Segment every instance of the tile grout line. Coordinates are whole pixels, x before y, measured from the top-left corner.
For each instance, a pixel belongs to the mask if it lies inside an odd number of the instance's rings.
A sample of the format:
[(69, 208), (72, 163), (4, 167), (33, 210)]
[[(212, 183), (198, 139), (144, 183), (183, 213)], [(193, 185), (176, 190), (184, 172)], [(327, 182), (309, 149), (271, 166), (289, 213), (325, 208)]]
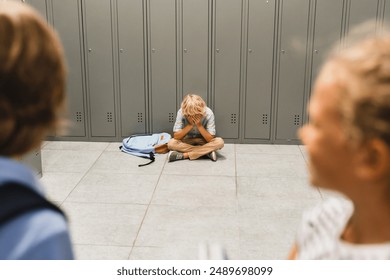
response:
[(101, 157), (107, 147), (105, 149), (100, 152), (100, 154), (87, 170), (85, 172), (78, 182), (75, 185), (72, 189), (68, 194), (60, 205), (61, 207), (73, 192), (75, 189), (86, 176), (96, 163)]
[(132, 253), (134, 248), (140, 232), (142, 227), (145, 220), (155, 193), (160, 180), (166, 164), (167, 164), (167, 157), (166, 157), (157, 181), (154, 189), (149, 202), (145, 211), (145, 213), (142, 219), (136, 235), (135, 237), (128, 256), (128, 259), (130, 259)]

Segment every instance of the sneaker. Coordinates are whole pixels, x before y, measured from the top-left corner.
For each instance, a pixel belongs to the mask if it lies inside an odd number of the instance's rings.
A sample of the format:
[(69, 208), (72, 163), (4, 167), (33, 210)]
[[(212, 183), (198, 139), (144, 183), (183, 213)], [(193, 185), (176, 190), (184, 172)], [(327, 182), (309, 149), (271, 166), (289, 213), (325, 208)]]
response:
[(184, 159), (184, 157), (183, 153), (182, 153), (175, 151), (170, 151), (168, 155), (168, 162), (170, 162)]
[(215, 151), (213, 151), (207, 155), (211, 160), (215, 162), (216, 160), (217, 162), (217, 155)]

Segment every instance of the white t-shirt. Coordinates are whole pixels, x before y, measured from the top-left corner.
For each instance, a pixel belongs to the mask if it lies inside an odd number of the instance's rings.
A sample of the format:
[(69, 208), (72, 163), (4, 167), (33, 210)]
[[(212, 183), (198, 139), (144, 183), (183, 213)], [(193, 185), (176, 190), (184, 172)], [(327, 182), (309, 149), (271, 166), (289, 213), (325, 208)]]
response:
[(378, 244), (355, 244), (346, 242), (340, 238), (353, 212), (353, 205), (351, 201), (343, 198), (330, 198), (325, 201), (310, 211), (304, 213), (300, 226), (297, 233), (297, 241), (298, 252), (297, 259), (309, 260), (310, 259), (328, 259), (332, 260), (343, 259), (353, 260), (378, 259), (390, 259), (390, 242)]

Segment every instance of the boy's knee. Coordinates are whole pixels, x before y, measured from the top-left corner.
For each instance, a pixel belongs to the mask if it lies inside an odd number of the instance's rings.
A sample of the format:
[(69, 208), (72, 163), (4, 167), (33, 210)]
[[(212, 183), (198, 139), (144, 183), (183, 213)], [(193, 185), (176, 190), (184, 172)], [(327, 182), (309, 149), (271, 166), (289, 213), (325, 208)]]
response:
[(214, 143), (217, 145), (218, 149), (222, 149), (224, 146), (224, 140), (220, 137), (215, 137), (214, 139)]
[(179, 141), (173, 138), (171, 138), (168, 143), (168, 149), (170, 150), (174, 149), (174, 148), (178, 142)]

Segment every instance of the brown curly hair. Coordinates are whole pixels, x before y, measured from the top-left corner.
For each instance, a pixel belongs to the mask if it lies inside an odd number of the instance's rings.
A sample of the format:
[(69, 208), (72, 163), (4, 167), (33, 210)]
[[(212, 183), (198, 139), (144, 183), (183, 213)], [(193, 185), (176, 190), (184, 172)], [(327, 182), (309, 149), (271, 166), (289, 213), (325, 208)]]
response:
[(0, 156), (17, 156), (22, 155), (40, 146), (41, 142), (49, 131), (56, 130), (60, 125), (65, 106), (65, 88), (66, 72), (61, 43), (54, 31), (32, 8), (25, 4), (13, 2), (0, 2)]

